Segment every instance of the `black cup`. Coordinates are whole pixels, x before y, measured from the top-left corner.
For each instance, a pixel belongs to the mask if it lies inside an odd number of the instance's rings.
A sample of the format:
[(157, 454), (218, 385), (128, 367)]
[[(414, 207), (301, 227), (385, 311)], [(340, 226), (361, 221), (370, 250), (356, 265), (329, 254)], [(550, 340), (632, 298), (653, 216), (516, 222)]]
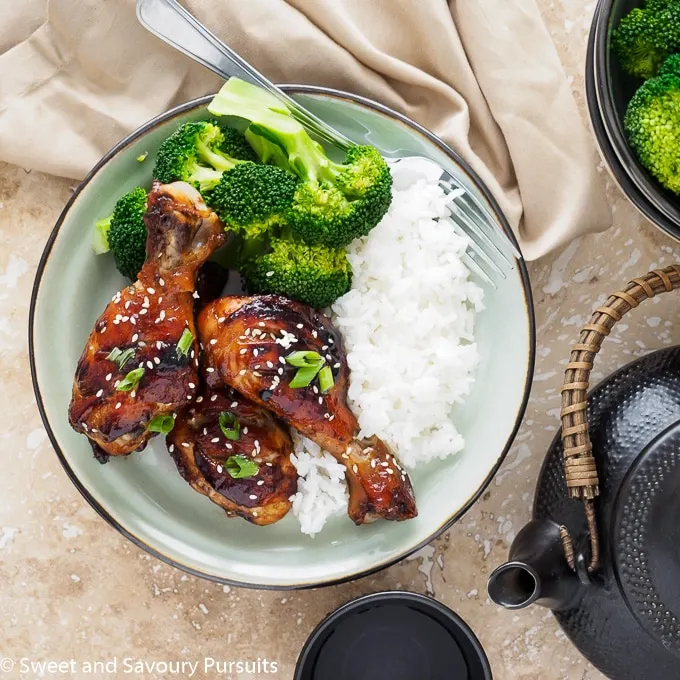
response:
[(429, 597), (410, 592), (388, 591), (361, 597), (342, 606), (321, 622), (308, 639), (299, 657), (293, 680), (421, 680), (493, 680), (488, 660), (476, 636), (463, 620), (446, 606)]

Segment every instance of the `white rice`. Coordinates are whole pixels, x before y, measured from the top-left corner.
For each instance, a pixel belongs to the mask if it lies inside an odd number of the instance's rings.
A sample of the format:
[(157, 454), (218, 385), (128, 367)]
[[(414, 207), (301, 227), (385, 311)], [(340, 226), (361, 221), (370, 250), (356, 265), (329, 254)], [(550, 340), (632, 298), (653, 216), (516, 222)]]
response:
[[(393, 200), (389, 212), (368, 236), (352, 243), (347, 252), (353, 271), (352, 289), (332, 306), (333, 320), (343, 337), (350, 371), (349, 403), (359, 422), (362, 437), (376, 435), (390, 445), (403, 465), (411, 469), (418, 463), (454, 455), (464, 448), (464, 440), (451, 420), (452, 410), (470, 393), (479, 356), (474, 337), (475, 312), (483, 309), (481, 288), (469, 279), (469, 271), (461, 259), (469, 241), (454, 230), (446, 197), (438, 182), (441, 171), (431, 164), (405, 159), (393, 166), (394, 185)], [(307, 439), (296, 451), (300, 488), (292, 504), (304, 533), (316, 534), (342, 501), (342, 512), (347, 510), (347, 493), (341, 466)], [(329, 459), (337, 466), (331, 472), (327, 465)]]
[(298, 471), (298, 491), (291, 498), (293, 513), (300, 523), (301, 532), (313, 536), (320, 531), (330, 517), (346, 513), (349, 498), (345, 478), (345, 467), (337, 462), (331, 454), (321, 450), (319, 446), (291, 428), (295, 451), (291, 456), (291, 461)]

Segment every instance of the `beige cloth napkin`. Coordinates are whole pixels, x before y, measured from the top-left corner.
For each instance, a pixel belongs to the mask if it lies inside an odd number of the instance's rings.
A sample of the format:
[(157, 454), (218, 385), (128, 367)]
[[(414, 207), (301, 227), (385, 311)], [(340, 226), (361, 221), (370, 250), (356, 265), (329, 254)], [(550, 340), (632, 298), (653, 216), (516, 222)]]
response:
[[(190, 11), (274, 82), (321, 84), (367, 96), (403, 112), (438, 134), (470, 163), (495, 195), (516, 232), (527, 259), (534, 259), (586, 232), (604, 230), (612, 220), (596, 168), (596, 158), (557, 55), (534, 0), (410, 0), (182, 0)], [(219, 89), (220, 79), (151, 36), (136, 21), (134, 0), (25, 0), (4, 3), (0, 13), (0, 160), (78, 179), (118, 140), (146, 120), (178, 103)]]

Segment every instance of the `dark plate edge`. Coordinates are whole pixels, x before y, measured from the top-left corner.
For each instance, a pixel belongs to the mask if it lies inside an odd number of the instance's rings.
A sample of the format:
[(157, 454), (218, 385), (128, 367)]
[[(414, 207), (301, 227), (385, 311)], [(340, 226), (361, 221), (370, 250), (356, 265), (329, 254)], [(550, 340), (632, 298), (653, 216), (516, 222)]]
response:
[[(73, 484), (94, 510), (115, 529), (134, 544), (160, 560), (192, 575), (222, 584), (265, 590), (298, 590), (337, 585), (376, 573), (397, 563), (421, 549), (447, 530), (466, 513), (484, 492), (507, 456), (524, 417), (532, 385), (536, 350), (536, 330), (532, 291), (527, 268), (523, 259), (517, 260), (523, 285), (529, 325), (530, 347), (523, 400), (519, 406), (515, 425), (496, 463), (478, 489), (459, 510), (434, 532), (421, 542), (403, 553), (371, 568), (336, 579), (295, 585), (276, 585), (241, 582), (202, 572), (182, 564), (151, 547), (122, 526), (104, 509), (79, 480), (69, 465), (49, 424), (39, 387), (35, 362), (34, 329), (36, 303), (42, 275), (60, 228), (75, 200), (89, 182), (106, 163), (130, 143), (158, 124), (199, 106), (206, 105), (214, 95), (206, 95), (180, 105), (148, 121), (112, 147), (81, 181), (61, 213), (47, 241), (37, 268), (31, 295), (28, 324), (29, 359), (33, 389), (41, 419), (60, 462)], [(494, 211), (497, 219), (508, 236), (519, 250), (519, 244), (496, 200), (471, 167), (451, 148), (431, 132), (406, 116), (362, 96), (319, 86), (281, 85), (288, 93), (315, 94), (345, 99), (358, 103), (394, 118), (416, 130), (450, 156), (463, 168)]]

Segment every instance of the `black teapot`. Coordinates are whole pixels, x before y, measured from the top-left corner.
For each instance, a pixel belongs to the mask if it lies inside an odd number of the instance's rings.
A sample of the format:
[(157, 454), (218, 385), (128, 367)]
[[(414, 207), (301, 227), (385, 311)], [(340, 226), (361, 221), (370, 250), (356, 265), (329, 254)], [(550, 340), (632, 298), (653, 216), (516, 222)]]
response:
[(680, 680), (680, 347), (659, 350), (623, 368), (601, 383), (585, 400), (590, 372), (602, 342), (619, 318), (646, 299), (680, 287), (680, 266), (675, 265), (631, 281), (624, 290), (614, 294), (593, 315), (572, 351), (562, 390), (562, 428), (543, 464), (536, 491), (532, 521), (519, 532), (510, 549), (509, 561), (496, 569), (489, 578), (488, 590), (491, 600), (511, 610), (535, 603), (550, 608), (568, 637), (595, 666), (614, 680)]

